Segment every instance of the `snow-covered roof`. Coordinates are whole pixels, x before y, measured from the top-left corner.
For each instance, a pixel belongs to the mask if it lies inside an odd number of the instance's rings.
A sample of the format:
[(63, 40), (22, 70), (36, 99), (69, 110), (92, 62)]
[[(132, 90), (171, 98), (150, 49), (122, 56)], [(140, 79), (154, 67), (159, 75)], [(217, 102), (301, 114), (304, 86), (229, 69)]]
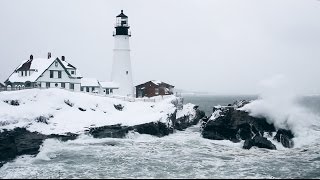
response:
[(152, 80), (151, 82), (157, 85), (159, 85), (163, 83), (162, 81), (156, 80)]
[(69, 63), (64, 60), (61, 60), (62, 64), (64, 65), (66, 69), (76, 69), (76, 67), (75, 67)]
[(136, 88), (138, 86), (145, 85), (145, 84), (150, 82), (157, 86), (163, 85), (168, 86), (175, 87), (167, 83), (163, 82), (159, 80), (152, 80), (150, 81), (149, 81), (145, 83), (137, 85)]
[(93, 78), (82, 78), (81, 81), (81, 86), (84, 87), (100, 87), (100, 85), (97, 79)]
[[(23, 61), (15, 70), (14, 73), (12, 73), (8, 79), (8, 81), (13, 82), (27, 82), (25, 81), (35, 82), (39, 77), (39, 76), (43, 74), (45, 70), (49, 68), (49, 66), (58, 58), (56, 57), (52, 57), (48, 59), (46, 58), (36, 58), (31, 60), (31, 59)], [(30, 70), (34, 72), (29, 76), (19, 76), (19, 73), (15, 72), (20, 70), (22, 71), (26, 71)], [(77, 69), (66, 61), (60, 61), (66, 69), (67, 68), (70, 68)], [(81, 77), (81, 75), (78, 71), (77, 75), (70, 75), (73, 77)]]
[[(36, 81), (41, 74), (53, 63), (56, 58), (52, 58), (48, 59), (44, 58), (35, 58), (37, 59), (30, 60), (26, 60), (21, 63), (16, 69), (15, 71), (18, 70), (23, 67), (26, 68), (22, 70), (34, 70), (34, 72), (29, 76), (19, 76), (19, 73), (14, 72), (8, 79), (8, 81), (13, 82), (24, 82), (28, 81), (32, 82)], [(26, 69), (27, 68), (29, 69)]]
[(101, 82), (100, 80), (100, 83), (103, 89), (104, 88), (115, 89), (119, 88), (119, 84), (114, 82)]
[(82, 78), (83, 77), (80, 71), (81, 70), (76, 70), (76, 73), (74, 74), (70, 73), (71, 76), (76, 78), (80, 78), (78, 77)]

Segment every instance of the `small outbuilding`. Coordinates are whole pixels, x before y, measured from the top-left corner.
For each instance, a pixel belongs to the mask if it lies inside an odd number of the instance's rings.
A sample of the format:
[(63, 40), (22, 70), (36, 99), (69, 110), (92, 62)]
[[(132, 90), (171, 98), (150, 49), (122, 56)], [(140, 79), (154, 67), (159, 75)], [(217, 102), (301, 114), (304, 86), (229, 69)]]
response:
[(93, 78), (82, 78), (81, 81), (81, 90), (82, 92), (93, 93), (100, 93), (101, 91), (101, 86), (98, 80)]
[(138, 98), (147, 97), (151, 97), (161, 95), (169, 95), (173, 94), (173, 92), (174, 86), (157, 80), (153, 80), (136, 86), (136, 97)]

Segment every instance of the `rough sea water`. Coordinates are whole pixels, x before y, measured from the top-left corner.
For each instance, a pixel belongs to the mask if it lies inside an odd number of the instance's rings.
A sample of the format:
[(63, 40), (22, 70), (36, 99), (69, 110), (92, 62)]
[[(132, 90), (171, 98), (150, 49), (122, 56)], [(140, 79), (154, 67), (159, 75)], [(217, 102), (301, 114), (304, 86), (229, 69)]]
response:
[[(184, 131), (180, 131), (165, 137), (159, 138), (147, 135), (141, 135), (133, 133), (129, 134), (127, 138), (123, 139), (113, 139), (109, 138), (101, 139), (96, 139), (84, 135), (73, 141), (63, 142), (51, 139), (46, 140), (40, 150), (40, 153), (36, 156), (22, 156), (13, 161), (6, 164), (0, 169), (0, 178), (320, 178), (320, 141), (317, 135), (312, 136), (315, 141), (301, 147), (297, 147), (290, 149), (283, 148), (280, 144), (275, 144), (279, 150), (273, 150), (254, 148), (247, 150), (242, 149), (243, 142), (237, 143), (233, 143), (229, 141), (216, 141), (202, 138), (200, 132), (199, 126), (194, 126)], [(247, 98), (241, 97), (226, 97), (208, 96), (203, 98), (203, 102), (196, 97), (185, 97), (185, 103), (192, 102), (209, 112), (215, 104), (227, 104), (239, 99), (254, 99), (254, 97)], [(313, 112), (320, 113), (320, 97), (308, 97), (302, 99), (300, 103), (307, 107)], [(320, 131), (320, 127), (314, 127), (313, 132)]]

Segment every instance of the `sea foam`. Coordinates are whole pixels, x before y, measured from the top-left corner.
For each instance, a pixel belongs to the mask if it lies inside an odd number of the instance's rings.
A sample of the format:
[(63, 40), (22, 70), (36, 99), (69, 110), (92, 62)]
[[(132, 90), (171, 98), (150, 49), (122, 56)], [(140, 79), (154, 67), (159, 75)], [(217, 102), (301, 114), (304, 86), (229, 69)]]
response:
[(269, 79), (265, 80), (260, 83), (261, 88), (259, 98), (241, 108), (243, 110), (250, 112), (250, 115), (257, 117), (266, 117), (269, 122), (274, 124), (276, 128), (280, 128), (289, 129), (293, 132), (295, 136), (294, 140), (295, 144), (295, 147), (299, 147), (310, 144), (320, 138), (320, 120), (319, 116), (315, 114), (310, 110), (299, 103), (299, 99), (303, 94), (303, 92), (298, 85), (292, 82), (286, 77), (283, 75), (277, 75)]

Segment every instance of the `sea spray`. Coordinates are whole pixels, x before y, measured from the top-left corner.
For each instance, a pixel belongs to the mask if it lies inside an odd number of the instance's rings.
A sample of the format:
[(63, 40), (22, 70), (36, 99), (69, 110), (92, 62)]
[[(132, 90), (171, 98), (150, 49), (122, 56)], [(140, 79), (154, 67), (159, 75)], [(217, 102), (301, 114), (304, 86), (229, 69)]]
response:
[(249, 114), (256, 117), (266, 117), (269, 122), (274, 124), (276, 128), (290, 129), (294, 134), (295, 147), (300, 147), (311, 143), (320, 138), (320, 131), (318, 130), (320, 126), (320, 118), (315, 114), (305, 107), (299, 104), (298, 100), (301, 95), (301, 89), (299, 92), (298, 88), (299, 86), (291, 81), (283, 75), (277, 75), (269, 79), (262, 81), (260, 84), (262, 88), (258, 99), (248, 104), (240, 109), (251, 113)]

